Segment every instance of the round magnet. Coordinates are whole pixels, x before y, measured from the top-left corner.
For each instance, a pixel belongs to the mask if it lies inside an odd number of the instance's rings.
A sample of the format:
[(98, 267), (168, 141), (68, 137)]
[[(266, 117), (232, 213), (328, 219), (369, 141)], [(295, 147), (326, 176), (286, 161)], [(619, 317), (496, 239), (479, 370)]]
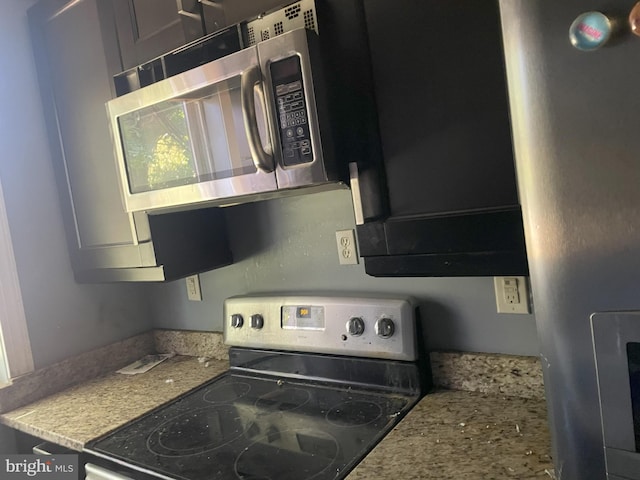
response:
[(640, 36), (640, 2), (638, 2), (631, 11), (629, 15), (629, 23), (631, 30), (634, 35)]
[(607, 16), (600, 12), (593, 11), (584, 13), (577, 17), (571, 25), (569, 33), (570, 41), (575, 48), (585, 51), (589, 51), (597, 49), (605, 45), (611, 36), (612, 26), (612, 22)]

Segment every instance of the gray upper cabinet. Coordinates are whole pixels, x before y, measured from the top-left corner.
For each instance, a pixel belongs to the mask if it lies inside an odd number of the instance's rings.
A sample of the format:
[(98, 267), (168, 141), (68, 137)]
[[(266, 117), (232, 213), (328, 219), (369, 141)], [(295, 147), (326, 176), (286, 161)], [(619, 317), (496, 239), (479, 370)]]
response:
[(217, 208), (182, 214), (157, 215), (152, 218), (144, 213), (128, 214), (123, 207), (105, 105), (115, 94), (112, 85), (112, 75), (122, 70), (113, 8), (110, 2), (98, 0), (47, 0), (38, 3), (28, 11), (52, 158), (60, 196), (73, 267), (78, 281), (103, 281), (136, 280), (157, 281), (176, 278), (230, 263), (231, 258), (226, 240), (223, 215)]
[(146, 62), (162, 54), (177, 48), (203, 35), (204, 31), (202, 22), (200, 2), (196, 0), (113, 0), (113, 4), (122, 59), (123, 69), (129, 69)]

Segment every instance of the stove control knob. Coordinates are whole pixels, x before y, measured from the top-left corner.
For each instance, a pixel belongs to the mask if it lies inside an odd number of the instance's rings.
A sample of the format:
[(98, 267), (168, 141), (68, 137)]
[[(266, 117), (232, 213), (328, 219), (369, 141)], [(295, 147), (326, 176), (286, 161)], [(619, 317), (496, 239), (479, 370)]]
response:
[(256, 329), (262, 329), (264, 325), (264, 320), (262, 315), (258, 314), (255, 314), (250, 316), (250, 324), (251, 328)]
[(240, 314), (232, 314), (231, 317), (231, 326), (234, 328), (240, 328), (243, 326), (244, 320), (242, 315)]
[(365, 329), (365, 324), (362, 318), (357, 317), (353, 317), (349, 319), (346, 325), (347, 330), (350, 335), (354, 336), (358, 336), (362, 335)]
[(388, 318), (384, 317), (378, 320), (375, 324), (375, 331), (378, 336), (382, 338), (387, 338), (391, 337), (394, 333), (395, 327), (393, 320)]

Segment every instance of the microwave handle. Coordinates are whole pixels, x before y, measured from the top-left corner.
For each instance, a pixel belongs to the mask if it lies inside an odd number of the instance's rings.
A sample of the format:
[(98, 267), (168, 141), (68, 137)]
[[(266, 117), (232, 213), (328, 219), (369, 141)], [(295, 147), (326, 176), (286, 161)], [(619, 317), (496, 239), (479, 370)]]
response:
[(253, 66), (243, 71), (241, 81), (241, 99), (244, 125), (252, 158), (256, 168), (266, 173), (270, 173), (274, 171), (274, 160), (272, 155), (263, 148), (257, 123), (256, 109), (254, 93), (254, 89), (257, 87), (262, 98), (264, 98), (261, 70), (258, 66)]

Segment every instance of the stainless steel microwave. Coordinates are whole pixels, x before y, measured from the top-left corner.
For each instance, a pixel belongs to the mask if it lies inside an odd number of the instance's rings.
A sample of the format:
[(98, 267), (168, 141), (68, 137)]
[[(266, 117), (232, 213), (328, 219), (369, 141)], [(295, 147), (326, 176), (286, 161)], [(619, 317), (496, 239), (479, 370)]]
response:
[(303, 28), (288, 32), (109, 101), (107, 105), (125, 206), (128, 212), (181, 208), (206, 204), (233, 204), (258, 196), (269, 197), (275, 193), (307, 187), (322, 190), (344, 186), (344, 176), (336, 166), (331, 127), (328, 117), (319, 54), (316, 50), (317, 34)]
[(600, 405), (607, 474), (609, 480), (640, 480), (640, 311), (626, 312), (596, 313), (591, 316), (592, 332), (597, 373)]

